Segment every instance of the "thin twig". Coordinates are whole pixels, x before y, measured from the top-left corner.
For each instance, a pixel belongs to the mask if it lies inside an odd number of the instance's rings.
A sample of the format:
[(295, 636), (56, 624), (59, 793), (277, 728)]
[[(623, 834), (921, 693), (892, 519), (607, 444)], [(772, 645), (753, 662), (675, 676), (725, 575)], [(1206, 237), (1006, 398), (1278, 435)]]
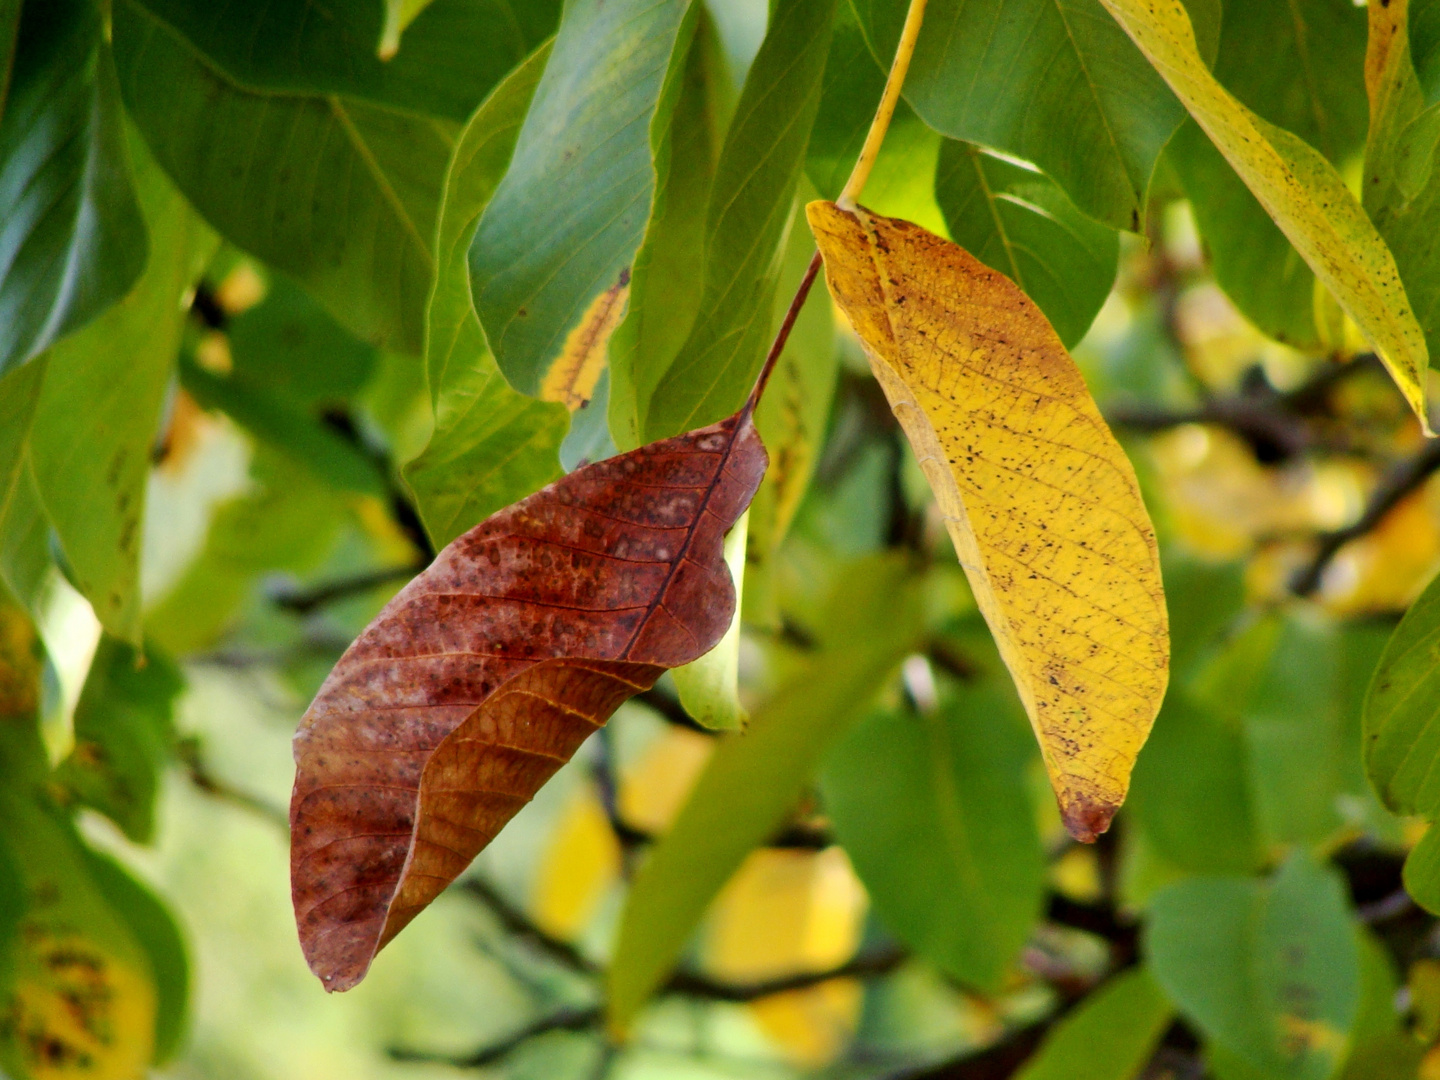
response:
[(896, 947), (888, 947), (871, 953), (858, 955), (844, 964), (818, 972), (811, 972), (750, 983), (730, 983), (691, 973), (679, 972), (672, 976), (659, 993), (716, 1001), (739, 1003), (750, 1002), (772, 995), (811, 987), (840, 978), (877, 978), (893, 972), (908, 959), (908, 953)]
[(1440, 466), (1440, 440), (1427, 440), (1418, 452), (1396, 464), (1378, 484), (1360, 518), (1349, 527), (1322, 534), (1319, 538), (1319, 545), (1309, 564), (1294, 577), (1291, 587), (1296, 596), (1309, 596), (1317, 589), (1329, 564), (1344, 545), (1370, 532), (1406, 497), (1418, 489)]
[(552, 960), (577, 973), (593, 975), (599, 972), (598, 966), (571, 943), (548, 933), (536, 924), (522, 911), (507, 900), (491, 885), (478, 877), (471, 876), (458, 883), (462, 892), (482, 902), (508, 932), (537, 948)]
[(320, 607), (363, 593), (396, 580), (413, 577), (425, 569), (425, 563), (417, 562), (362, 573), (355, 576), (326, 583), (307, 590), (293, 590), (282, 587), (271, 590), (270, 599), (281, 609), (300, 615), (308, 614)]
[(181, 739), (176, 747), (176, 756), (190, 781), (198, 790), (218, 800), (230, 803), (255, 815), (280, 829), (288, 838), (289, 828), (288, 813), (262, 798), (232, 786), (211, 773), (203, 760), (199, 743), (194, 739)]
[(822, 262), (818, 250), (813, 256), (791, 302), (744, 408), (745, 412), (754, 412), (787, 341), (796, 320), (809, 294)]
[(457, 1056), (445, 1055), (404, 1047), (389, 1047), (386, 1054), (396, 1061), (444, 1064), (459, 1068), (480, 1068), (498, 1064), (530, 1039), (557, 1031), (583, 1032), (598, 1028), (602, 1014), (599, 1006), (588, 1006), (583, 1008), (565, 1008), (527, 1024), (504, 1038), (466, 1055)]

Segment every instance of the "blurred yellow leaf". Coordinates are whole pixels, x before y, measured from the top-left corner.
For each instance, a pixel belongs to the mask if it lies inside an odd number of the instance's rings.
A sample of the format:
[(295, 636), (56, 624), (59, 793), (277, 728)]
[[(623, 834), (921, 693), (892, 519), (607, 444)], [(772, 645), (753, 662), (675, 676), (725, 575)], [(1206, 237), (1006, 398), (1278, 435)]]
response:
[(1073, 361), (1038, 308), (1010, 281), (950, 242), (907, 222), (817, 201), (806, 207), (837, 305), (845, 311), (937, 497), (966, 574), (1031, 718), (1068, 830), (1088, 842), (1105, 830), (1127, 792), (1130, 771), (1157, 713), (1168, 679), (1168, 628), (1155, 538), (1131, 465), (1103, 421)]
[[(712, 975), (727, 982), (745, 984), (834, 969), (851, 958), (859, 944), (867, 898), (842, 848), (832, 847), (819, 852), (784, 849), (761, 849), (752, 853), (716, 900), (704, 944), (703, 964)], [(813, 986), (766, 996), (750, 1006), (758, 1024), (798, 1064), (815, 1067), (834, 1059), (855, 1032), (863, 993), (857, 981), (837, 978)]]
[(1100, 0), (1168, 84), (1312, 270), (1372, 344), (1428, 433), (1423, 375), (1429, 366), (1424, 334), (1410, 306), (1393, 255), (1333, 165), (1300, 138), (1259, 118), (1222, 88), (1200, 56), (1189, 16), (1181, 0)]
[(715, 739), (686, 728), (670, 726), (649, 746), (636, 764), (623, 775), (618, 797), (618, 807), (621, 818), (630, 825), (654, 836), (667, 830), (714, 750)]
[(1440, 491), (1433, 483), (1401, 501), (1374, 529), (1342, 548), (1328, 566), (1321, 582), (1321, 599), (1335, 614), (1348, 615), (1404, 610), (1416, 598), (1440, 564)]
[(596, 792), (587, 786), (571, 800), (550, 837), (532, 894), (532, 917), (541, 928), (560, 939), (573, 939), (584, 930), (606, 893), (619, 878), (621, 856), (618, 841)]

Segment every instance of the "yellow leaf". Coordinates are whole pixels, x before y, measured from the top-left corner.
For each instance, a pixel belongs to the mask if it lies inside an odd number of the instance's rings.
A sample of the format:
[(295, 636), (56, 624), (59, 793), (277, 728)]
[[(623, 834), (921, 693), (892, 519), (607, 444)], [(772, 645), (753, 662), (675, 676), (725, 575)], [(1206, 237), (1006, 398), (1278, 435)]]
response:
[(595, 297), (578, 323), (569, 333), (559, 356), (553, 361), (542, 382), (539, 395), (540, 400), (563, 403), (572, 413), (589, 402), (607, 362), (609, 339), (623, 317), (628, 299), (630, 274), (625, 268), (615, 284)]
[(1391, 251), (1335, 169), (1318, 152), (1296, 136), (1261, 119), (1232, 97), (1215, 79), (1199, 55), (1191, 23), (1181, 0), (1100, 0), (1160, 74), (1321, 281), (1372, 344), (1429, 435), (1423, 376), (1429, 365), (1424, 335), (1413, 313)]
[(574, 939), (585, 929), (606, 893), (619, 879), (621, 856), (618, 842), (597, 794), (587, 787), (571, 800), (551, 837), (534, 886), (532, 912), (535, 923), (551, 935), (564, 939)]
[(834, 1061), (854, 1036), (858, 1028), (864, 993), (861, 983), (854, 978), (835, 978), (811, 986), (765, 996), (749, 1006), (758, 1025), (784, 1052), (793, 1063), (805, 1068), (818, 1068)]
[(967, 576), (1031, 719), (1068, 830), (1087, 842), (1106, 829), (1128, 790), (1130, 771), (1158, 710), (1168, 678), (1168, 629), (1155, 537), (1130, 464), (1104, 423), (1075, 365), (1040, 310), (1010, 281), (950, 242), (910, 223), (816, 201), (807, 208), (835, 301), (847, 313), (935, 494)]
[(714, 738), (686, 728), (667, 726), (665, 732), (650, 746), (637, 764), (623, 774), (618, 797), (618, 807), (621, 818), (633, 827), (657, 836), (667, 831), (715, 748)]

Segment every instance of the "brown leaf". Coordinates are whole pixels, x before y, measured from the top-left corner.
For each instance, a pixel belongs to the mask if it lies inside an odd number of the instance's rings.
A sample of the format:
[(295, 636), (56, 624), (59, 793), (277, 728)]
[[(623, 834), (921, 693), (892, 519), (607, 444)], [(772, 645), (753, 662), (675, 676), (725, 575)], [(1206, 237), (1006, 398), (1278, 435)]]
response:
[(693, 661), (716, 645), (731, 621), (736, 594), (722, 557), (722, 537), (748, 505), (766, 468), (766, 456), (747, 407), (725, 421), (585, 467), (481, 523), (445, 548), (432, 565), (396, 596), (340, 659), (303, 719), (295, 740), (297, 773), (291, 807), (293, 901), (303, 949), (311, 968), (330, 990), (346, 990), (363, 978), (376, 952), (442, 891), (623, 700), (651, 686), (665, 669)]

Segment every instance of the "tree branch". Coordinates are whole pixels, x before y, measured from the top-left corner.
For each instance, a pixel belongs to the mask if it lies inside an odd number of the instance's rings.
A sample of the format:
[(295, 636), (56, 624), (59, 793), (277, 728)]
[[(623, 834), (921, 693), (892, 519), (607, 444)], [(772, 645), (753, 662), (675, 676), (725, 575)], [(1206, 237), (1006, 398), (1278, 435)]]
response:
[[(528, 1041), (539, 1036), (559, 1031), (584, 1032), (599, 1028), (603, 1013), (598, 1005), (581, 1008), (565, 1008), (527, 1024), (504, 1038), (481, 1048), (467, 1055), (457, 1056), (442, 1055), (404, 1047), (389, 1047), (386, 1053), (393, 1061), (444, 1064), (459, 1068), (480, 1068), (497, 1064)], [(607, 1071), (610, 1057), (602, 1057)]]
[(1360, 518), (1350, 526), (1320, 535), (1318, 547), (1309, 564), (1296, 575), (1291, 584), (1292, 591), (1298, 596), (1308, 596), (1318, 588), (1326, 568), (1344, 545), (1372, 531), (1386, 515), (1410, 494), (1418, 489), (1440, 466), (1440, 439), (1428, 440), (1417, 453), (1398, 463), (1380, 480)]
[(396, 580), (412, 577), (424, 570), (427, 564), (422, 561), (410, 564), (370, 571), (319, 585), (305, 590), (293, 589), (283, 586), (270, 590), (270, 599), (277, 607), (295, 614), (306, 615), (320, 607), (361, 594)]

